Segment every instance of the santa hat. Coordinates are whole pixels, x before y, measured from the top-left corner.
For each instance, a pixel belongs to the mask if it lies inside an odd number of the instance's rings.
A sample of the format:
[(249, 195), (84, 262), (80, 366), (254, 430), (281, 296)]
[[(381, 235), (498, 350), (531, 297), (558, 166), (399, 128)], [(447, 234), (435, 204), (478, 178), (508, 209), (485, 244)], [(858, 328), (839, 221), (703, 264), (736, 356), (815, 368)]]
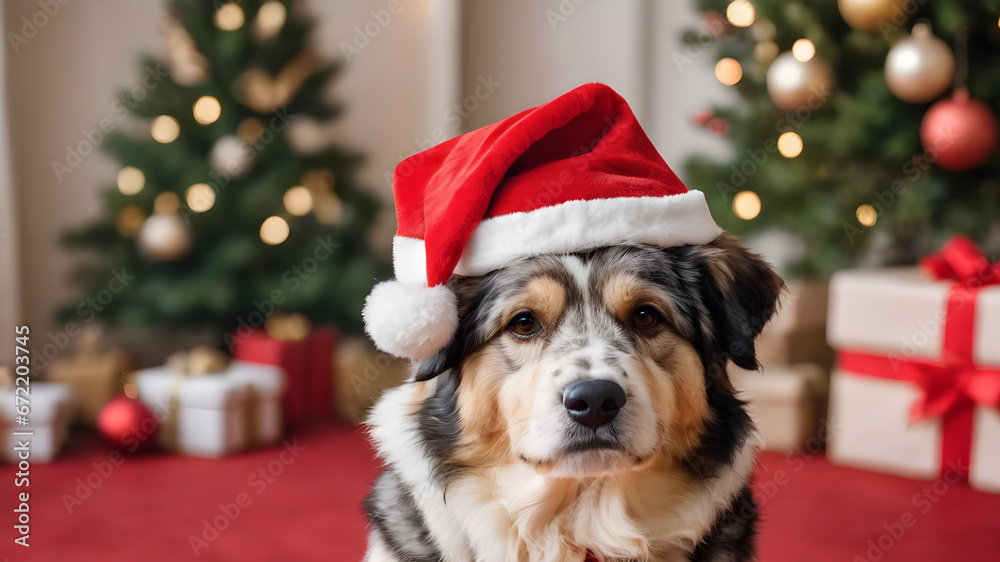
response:
[(494, 124), (457, 137), (405, 159), (396, 168), (393, 179), (398, 228), (393, 245), (395, 280), (377, 284), (365, 302), (364, 318), (367, 331), (379, 349), (404, 358), (423, 359), (433, 356), (451, 341), (459, 324), (456, 297), (445, 285), (452, 275), (482, 276), (518, 258), (549, 253), (572, 253), (629, 242), (667, 247), (712, 242), (722, 231), (713, 220), (702, 192), (687, 189), (658, 154), (623, 98), (604, 84), (583, 85), (546, 104), (522, 112)]

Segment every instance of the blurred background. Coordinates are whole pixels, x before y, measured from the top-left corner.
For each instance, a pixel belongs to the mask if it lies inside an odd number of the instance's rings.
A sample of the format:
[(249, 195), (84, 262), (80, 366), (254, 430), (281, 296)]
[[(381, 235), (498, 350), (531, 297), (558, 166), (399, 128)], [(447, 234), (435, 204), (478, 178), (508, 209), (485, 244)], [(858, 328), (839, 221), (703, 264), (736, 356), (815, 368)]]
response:
[[(5, 0), (0, 18), (5, 33), (0, 112), (0, 324), (13, 341), (0, 346), (0, 423), (8, 478), (0, 491), (9, 522), (1, 552), (11, 560), (360, 559), (366, 538), (360, 504), (379, 468), (358, 425), (379, 392), (406, 379), (406, 364), (373, 350), (361, 332), (360, 308), (374, 281), (391, 277), (392, 171), (404, 157), (594, 81), (607, 83), (626, 98), (661, 155), (691, 188), (704, 191), (717, 221), (775, 264), (791, 289), (758, 343), (763, 373), (730, 370), (761, 429), (764, 447), (754, 491), (763, 508), (761, 560), (999, 560), (1000, 550), (1000, 271), (1000, 180), (996, 112), (1000, 110), (1000, 1), (994, 0), (718, 0), (618, 0), (140, 1)], [(18, 400), (17, 387), (30, 388), (30, 401)], [(28, 460), (16, 446), (30, 440)]]

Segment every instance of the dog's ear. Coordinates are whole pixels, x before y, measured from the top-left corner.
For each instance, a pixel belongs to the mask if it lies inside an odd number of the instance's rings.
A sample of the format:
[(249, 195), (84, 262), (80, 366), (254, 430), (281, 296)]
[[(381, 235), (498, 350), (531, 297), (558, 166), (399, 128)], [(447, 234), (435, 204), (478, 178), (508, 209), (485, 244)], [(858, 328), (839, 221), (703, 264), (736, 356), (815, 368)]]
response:
[(756, 338), (774, 313), (778, 299), (785, 286), (783, 281), (762, 258), (742, 247), (734, 235), (724, 233), (712, 242), (697, 248), (704, 274), (703, 279), (704, 302), (711, 315), (711, 325), (702, 326), (703, 337), (714, 347), (712, 354), (720, 353), (744, 369), (758, 369), (754, 344)]
[(446, 347), (430, 358), (414, 362), (413, 367), (414, 381), (427, 381), (454, 367), (458, 366), (471, 351), (478, 346), (477, 339), (481, 337), (474, 325), (474, 313), (478, 302), (485, 277), (455, 277), (448, 282), (448, 288), (456, 294), (458, 303), (459, 323), (455, 335)]

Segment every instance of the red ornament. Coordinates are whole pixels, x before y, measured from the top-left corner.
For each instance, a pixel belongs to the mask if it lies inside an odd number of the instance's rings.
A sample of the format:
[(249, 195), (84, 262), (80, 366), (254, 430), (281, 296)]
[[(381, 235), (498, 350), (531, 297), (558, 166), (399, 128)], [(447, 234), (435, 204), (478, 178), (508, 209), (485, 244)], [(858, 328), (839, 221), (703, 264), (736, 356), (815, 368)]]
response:
[(714, 114), (710, 111), (702, 109), (695, 112), (693, 118), (693, 122), (697, 125), (701, 127), (707, 126), (710, 121), (714, 118)]
[(115, 448), (132, 452), (147, 448), (156, 443), (156, 436), (159, 428), (159, 424), (153, 413), (140, 401), (121, 395), (108, 402), (101, 410), (97, 420), (97, 427), (102, 436), (109, 444)]
[(998, 137), (998, 126), (996, 117), (989, 107), (981, 101), (970, 98), (967, 90), (957, 90), (951, 98), (938, 101), (926, 113), (921, 124), (920, 135), (923, 146), (936, 157), (936, 164), (942, 168), (953, 171), (963, 171), (975, 168), (987, 160), (996, 148)]

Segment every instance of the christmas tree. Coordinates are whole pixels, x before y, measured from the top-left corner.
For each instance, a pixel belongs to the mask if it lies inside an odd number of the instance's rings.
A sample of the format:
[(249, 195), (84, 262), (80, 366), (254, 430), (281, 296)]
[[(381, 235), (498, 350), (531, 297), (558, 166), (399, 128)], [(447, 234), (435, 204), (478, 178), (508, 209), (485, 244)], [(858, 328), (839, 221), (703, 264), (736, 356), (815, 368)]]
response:
[(739, 92), (738, 104), (702, 111), (695, 120), (732, 143), (731, 157), (724, 163), (697, 156), (686, 163), (687, 180), (706, 191), (714, 215), (723, 227), (737, 234), (759, 233), (772, 228), (802, 239), (803, 249), (788, 266), (787, 274), (824, 276), (852, 263), (907, 264), (938, 248), (949, 235), (963, 233), (984, 244), (984, 251), (996, 253), (1000, 222), (1000, 162), (996, 155), (996, 112), (1000, 107), (1000, 2), (981, 0), (846, 0), (834, 1), (736, 0), (698, 0), (706, 15), (701, 27), (686, 34), (686, 52), (676, 56), (678, 64), (712, 62), (719, 80)]
[[(363, 300), (377, 277), (386, 275), (387, 267), (371, 250), (366, 238), (381, 203), (357, 184), (356, 171), (361, 157), (327, 142), (322, 126), (340, 112), (323, 95), (338, 66), (321, 62), (309, 42), (310, 24), (294, 15), (288, 1), (221, 3), (198, 0), (171, 1), (166, 33), (168, 61), (144, 57), (147, 78), (118, 99), (132, 128), (108, 135), (102, 146), (123, 165), (105, 196), (106, 215), (65, 237), (68, 247), (96, 249), (103, 260), (80, 268), (74, 279), (90, 296), (107, 287), (109, 271), (127, 278), (127, 288), (91, 310), (109, 325), (124, 328), (180, 328), (223, 335), (243, 326), (258, 327), (273, 313), (303, 313), (314, 322), (335, 324), (345, 331), (359, 331)], [(60, 314), (71, 317), (77, 311), (69, 307)]]

